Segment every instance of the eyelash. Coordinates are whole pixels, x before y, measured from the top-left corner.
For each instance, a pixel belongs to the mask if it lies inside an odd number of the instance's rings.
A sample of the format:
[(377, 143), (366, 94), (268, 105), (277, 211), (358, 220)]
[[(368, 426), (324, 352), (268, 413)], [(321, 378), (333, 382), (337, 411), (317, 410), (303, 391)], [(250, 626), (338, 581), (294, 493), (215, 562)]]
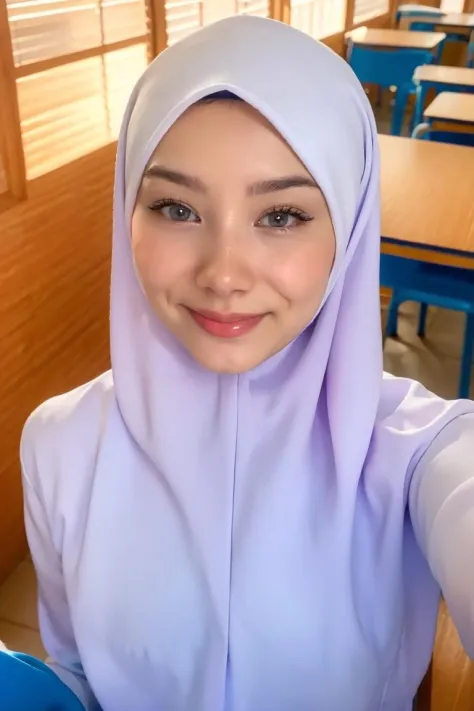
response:
[[(304, 223), (311, 222), (314, 218), (302, 210), (298, 208), (288, 205), (275, 205), (264, 213), (259, 219), (259, 222), (268, 216), (276, 213), (279, 214), (284, 214), (296, 218), (299, 224)], [(268, 229), (276, 230), (283, 232), (287, 232), (300, 225), (297, 224), (291, 227), (274, 227)]]
[[(312, 221), (314, 218), (302, 210), (298, 208), (288, 205), (276, 205), (263, 213), (257, 222), (261, 222), (264, 218), (276, 213), (288, 215), (295, 218), (299, 224)], [(169, 198), (163, 198), (151, 204), (148, 208), (152, 211), (157, 212), (168, 206), (181, 205), (195, 213), (195, 211), (185, 203), (177, 199)], [(297, 224), (292, 226), (276, 227), (268, 228), (282, 232), (287, 232), (300, 225)]]

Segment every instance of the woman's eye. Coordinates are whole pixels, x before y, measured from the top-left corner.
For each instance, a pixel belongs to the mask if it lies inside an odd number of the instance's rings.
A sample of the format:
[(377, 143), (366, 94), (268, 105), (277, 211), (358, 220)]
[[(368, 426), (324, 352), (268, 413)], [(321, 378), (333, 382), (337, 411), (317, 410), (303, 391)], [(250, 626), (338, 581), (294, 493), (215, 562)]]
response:
[(266, 227), (277, 228), (283, 228), (291, 226), (296, 222), (296, 218), (288, 213), (280, 212), (273, 212), (264, 216), (261, 221), (261, 224)]
[(151, 206), (151, 210), (159, 212), (162, 215), (167, 219), (174, 222), (198, 222), (199, 218), (193, 210), (182, 203), (158, 202)]
[(259, 222), (259, 225), (265, 227), (281, 229), (290, 229), (296, 226), (300, 223), (306, 222), (312, 219), (310, 216), (302, 212), (288, 209), (289, 210), (274, 210), (263, 216)]

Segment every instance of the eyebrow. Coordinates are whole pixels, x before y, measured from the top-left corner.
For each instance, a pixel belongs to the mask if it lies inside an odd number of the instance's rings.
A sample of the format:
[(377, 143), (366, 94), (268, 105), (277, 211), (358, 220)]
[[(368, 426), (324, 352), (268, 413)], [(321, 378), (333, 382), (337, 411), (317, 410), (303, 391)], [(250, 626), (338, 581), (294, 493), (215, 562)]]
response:
[[(249, 186), (247, 191), (249, 195), (261, 195), (285, 190), (296, 187), (308, 187), (319, 190), (319, 185), (311, 177), (302, 175), (290, 175), (290, 176), (255, 182)], [(145, 169), (144, 177), (149, 178), (162, 179), (180, 186), (202, 193), (208, 192), (205, 183), (198, 178), (156, 164), (152, 164)]]

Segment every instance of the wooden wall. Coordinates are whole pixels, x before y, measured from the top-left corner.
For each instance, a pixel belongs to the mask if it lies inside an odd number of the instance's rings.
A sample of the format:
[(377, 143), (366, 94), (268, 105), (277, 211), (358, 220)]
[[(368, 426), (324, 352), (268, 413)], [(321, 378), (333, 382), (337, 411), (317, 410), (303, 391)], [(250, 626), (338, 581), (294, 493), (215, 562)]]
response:
[(108, 305), (113, 173), (115, 146), (111, 145), (29, 183), (28, 199), (15, 205), (0, 204), (0, 365), (0, 581), (8, 574), (25, 553), (21, 488), (18, 455), (19, 440), (23, 424), (29, 413), (46, 398), (76, 386), (108, 368)]

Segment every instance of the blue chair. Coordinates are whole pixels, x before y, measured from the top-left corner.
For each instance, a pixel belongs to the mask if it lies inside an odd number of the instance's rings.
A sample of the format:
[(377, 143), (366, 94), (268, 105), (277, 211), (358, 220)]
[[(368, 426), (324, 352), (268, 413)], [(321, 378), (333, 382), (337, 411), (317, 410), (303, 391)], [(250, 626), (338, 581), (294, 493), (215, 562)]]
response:
[(458, 394), (459, 398), (469, 398), (471, 371), (474, 352), (474, 278), (472, 270), (463, 269), (415, 261), (392, 255), (381, 254), (381, 285), (393, 289), (389, 310), (385, 336), (392, 337), (397, 335), (398, 306), (407, 301), (421, 302), (418, 336), (424, 337), (428, 304), (466, 313), (466, 323)]
[(454, 131), (437, 130), (433, 130), (430, 123), (422, 123), (416, 127), (412, 134), (412, 138), (423, 140), (428, 140), (440, 143), (448, 143), (456, 145), (461, 145), (474, 147), (474, 133), (466, 133)]
[[(429, 304), (466, 313), (466, 322), (458, 396), (464, 398), (469, 397), (472, 364), (474, 353), (474, 271), (425, 263), (414, 262), (389, 255), (382, 255), (382, 285), (393, 288), (385, 336), (396, 336), (398, 311), (399, 306), (406, 301), (420, 302), (420, 313), (417, 334), (424, 338)], [(413, 134), (413, 138), (474, 147), (474, 133), (433, 130), (429, 124), (419, 124)]]
[[(410, 24), (409, 30), (419, 32), (436, 32), (436, 26), (433, 22), (421, 21), (415, 21)], [(446, 41), (447, 42), (452, 40), (448, 39), (453, 35), (446, 35), (444, 40), (438, 45), (437, 51), (435, 56), (436, 58), (436, 62), (439, 63), (441, 59)]]
[[(416, 20), (410, 24), (409, 29), (410, 31), (433, 32), (439, 31), (442, 32), (443, 30), (437, 26), (436, 21), (430, 20), (420, 21)], [(461, 42), (465, 42), (469, 41), (469, 37), (465, 34), (458, 34), (450, 32), (446, 34), (446, 39), (440, 44), (439, 55), (439, 59), (441, 59), (442, 52), (444, 48), (445, 43)]]
[(460, 398), (469, 398), (471, 371), (474, 352), (474, 278), (472, 270), (427, 263), (387, 254), (381, 254), (381, 285), (393, 289), (385, 333), (385, 337), (395, 337), (397, 333), (398, 310), (400, 305), (407, 301), (421, 302), (418, 332), (419, 337), (424, 337), (428, 304), (466, 313), (466, 323), (458, 394)]
[(474, 30), (471, 34), (467, 52), (467, 61), (466, 65), (470, 68), (474, 68)]
[(429, 50), (407, 49), (400, 49), (388, 50), (356, 45), (349, 39), (348, 54), (348, 61), (361, 83), (377, 85), (382, 88), (397, 87), (392, 117), (391, 130), (391, 135), (401, 135), (404, 117), (410, 95), (415, 95), (416, 87), (413, 81), (413, 75), (417, 67), (423, 64), (432, 64), (435, 60), (435, 56)]

